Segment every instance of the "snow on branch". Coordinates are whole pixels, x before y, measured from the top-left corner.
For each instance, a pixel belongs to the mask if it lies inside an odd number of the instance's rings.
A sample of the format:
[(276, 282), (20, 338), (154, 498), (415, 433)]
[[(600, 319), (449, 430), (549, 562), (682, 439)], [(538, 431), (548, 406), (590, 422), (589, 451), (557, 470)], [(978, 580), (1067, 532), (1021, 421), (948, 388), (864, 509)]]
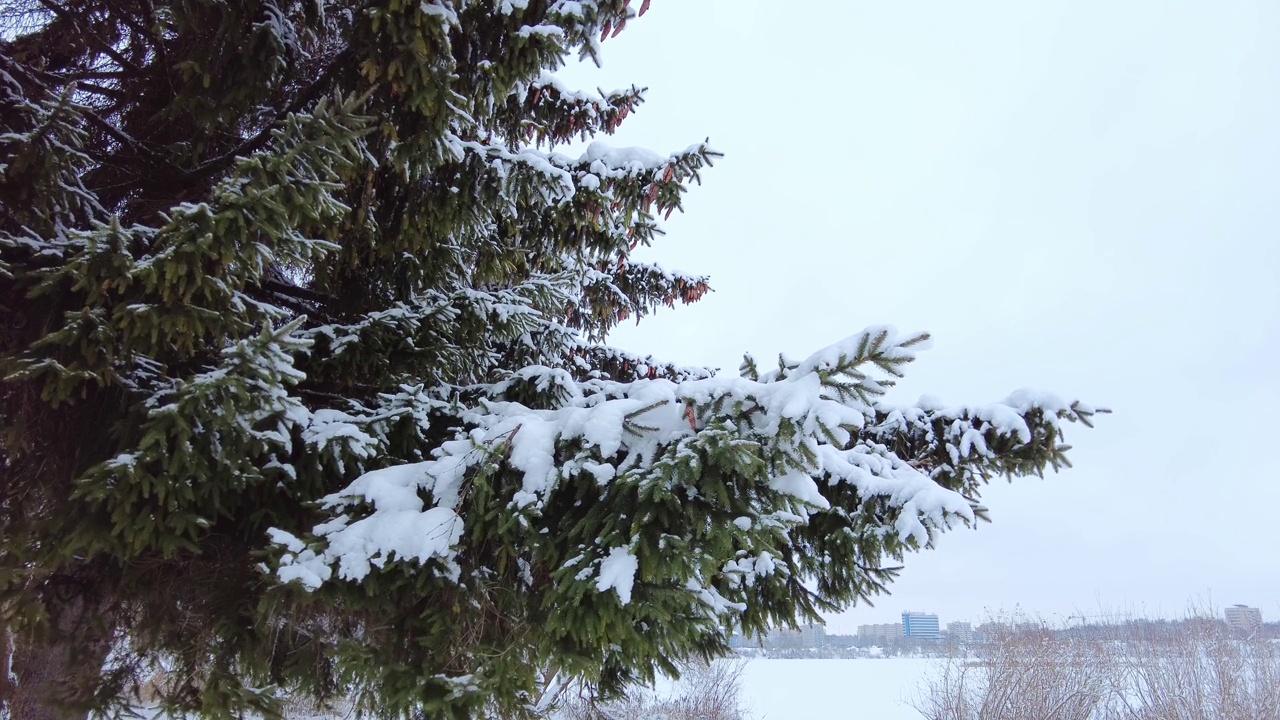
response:
[(544, 71), (539, 77), (527, 84), (520, 84), (513, 88), (509, 102), (525, 109), (527, 116), (521, 130), (510, 134), (529, 141), (557, 143), (567, 141), (575, 137), (586, 139), (599, 132), (610, 134), (644, 101), (644, 90), (634, 86), (609, 92), (589, 92), (572, 89), (553, 74)]
[(559, 187), (558, 199), (572, 198), (579, 185), (591, 189), (599, 188), (602, 180), (624, 180), (657, 174), (664, 184), (679, 183), (687, 179), (698, 179), (698, 170), (720, 154), (705, 143), (697, 143), (682, 151), (664, 156), (643, 148), (618, 148), (598, 142), (592, 143), (576, 160), (560, 153), (527, 148), (513, 149), (495, 140), (482, 142), (451, 135), (445, 138), (445, 144), (454, 157), (460, 160), (466, 157), (468, 152), (476, 153), (487, 162), (500, 161), (508, 168), (503, 175), (512, 175), (511, 169), (523, 167), (539, 174), (540, 185), (548, 182)]
[[(927, 411), (884, 410), (877, 404), (887, 380), (874, 380), (872, 373), (894, 376), (928, 343), (926, 334), (900, 336), (892, 327), (874, 327), (770, 373), (747, 372), (741, 378), (642, 379), (627, 383), (596, 379), (577, 381), (563, 369), (530, 366), (457, 413), (463, 426), (426, 461), (365, 474), (322, 502), (332, 519), (316, 526), (305, 540), (277, 530), (274, 540), (285, 550), (279, 576), (314, 590), (332, 577), (357, 582), (392, 560), (432, 565), (442, 577), (456, 575), (464, 528), (475, 508), (468, 507), (468, 485), (477, 473), (504, 476), (506, 512), (526, 525), (536, 523), (561, 488), (591, 486), (606, 492), (649, 487), (682, 487), (693, 493), (724, 493), (706, 486), (708, 467), (729, 468), (740, 496), (730, 500), (744, 508), (732, 525), (742, 547), (758, 547), (763, 533), (785, 533), (852, 494), (858, 503), (843, 509), (854, 513), (863, 499), (876, 498), (891, 511), (882, 520), (883, 530), (904, 547), (927, 546), (938, 531), (975, 520), (974, 502), (955, 489), (945, 487), (893, 450), (892, 429), (920, 422)], [(632, 590), (635, 537), (624, 532), (591, 556), (592, 571), (578, 574), (627, 600)], [(962, 411), (992, 421), (984, 428), (1017, 447), (1030, 441), (1025, 422), (1013, 420), (1019, 411), (1058, 411), (1072, 407), (1053, 397), (1025, 395), (1018, 407), (1002, 403)], [(557, 399), (542, 410), (501, 398), (516, 380)], [(728, 556), (717, 561), (726, 583), (742, 563)], [(696, 589), (706, 593), (711, 580)], [(722, 608), (738, 607), (727, 599)]]

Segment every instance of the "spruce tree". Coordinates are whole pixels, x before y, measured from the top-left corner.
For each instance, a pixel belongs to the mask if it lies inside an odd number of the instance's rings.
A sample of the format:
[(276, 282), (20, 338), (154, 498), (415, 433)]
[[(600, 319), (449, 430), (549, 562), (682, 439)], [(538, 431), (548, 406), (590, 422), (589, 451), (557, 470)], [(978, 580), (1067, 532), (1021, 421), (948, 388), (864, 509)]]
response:
[(551, 73), (575, 55), (589, 59), (649, 5), (612, 0), (11, 0), (0, 13), (0, 423), (0, 601), (16, 680), (4, 694), (13, 718), (48, 718), (126, 706), (135, 681), (163, 667), (165, 706), (212, 716), (278, 712), (281, 697), (355, 697), (365, 709), (404, 717), (536, 717), (572, 682), (609, 697), (687, 658), (723, 654), (730, 633), (804, 621), (883, 591), (902, 557), (948, 528), (982, 519), (979, 490), (991, 477), (1036, 474), (1065, 464), (1062, 423), (1091, 420), (1091, 408), (1025, 392), (986, 406), (888, 405), (880, 397), (928, 338), (872, 327), (804, 359), (761, 366), (748, 357), (735, 378), (613, 350), (604, 340), (618, 322), (702, 297), (708, 281), (633, 260), (717, 154), (702, 142), (668, 155), (595, 143), (569, 154), (565, 144), (612, 132), (644, 100), (641, 88), (597, 94), (568, 88)]

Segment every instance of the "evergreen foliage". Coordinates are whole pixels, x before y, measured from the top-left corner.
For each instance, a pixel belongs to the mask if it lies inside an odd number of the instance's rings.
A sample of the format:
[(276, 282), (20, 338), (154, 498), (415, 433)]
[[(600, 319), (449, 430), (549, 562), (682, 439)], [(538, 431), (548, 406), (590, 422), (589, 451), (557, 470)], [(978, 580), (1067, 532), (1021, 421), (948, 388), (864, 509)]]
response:
[(880, 397), (928, 338), (872, 327), (801, 362), (784, 359), (766, 372), (748, 357), (737, 379), (633, 356), (603, 344), (618, 322), (702, 297), (708, 281), (632, 260), (718, 154), (702, 143), (668, 156), (592, 143), (579, 157), (556, 148), (614, 130), (644, 99), (640, 88), (605, 94), (574, 91), (549, 74), (574, 54), (590, 58), (644, 8), (622, 0), (14, 0), (0, 14), (0, 420), (5, 428), (0, 469), (0, 607), (17, 643), (15, 666), (49, 648), (65, 648), (57, 693), (67, 708), (117, 707), (136, 678), (164, 664), (168, 706), (215, 716), (277, 711), (282, 695), (356, 696), (365, 709), (410, 717), (532, 716), (546, 710), (566, 683), (584, 682), (608, 697), (685, 659), (725, 653), (730, 632), (804, 621), (883, 591), (897, 562), (947, 528), (980, 519), (979, 488), (992, 477), (1034, 474), (1066, 464), (1060, 423), (1091, 420), (1093, 409), (1030, 393), (982, 407), (888, 406)]

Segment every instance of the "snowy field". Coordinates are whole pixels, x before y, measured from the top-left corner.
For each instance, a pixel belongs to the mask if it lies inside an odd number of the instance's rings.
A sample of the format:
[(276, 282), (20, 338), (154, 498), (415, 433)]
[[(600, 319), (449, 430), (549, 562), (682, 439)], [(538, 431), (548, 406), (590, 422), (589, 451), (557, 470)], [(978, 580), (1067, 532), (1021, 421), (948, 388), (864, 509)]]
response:
[(921, 720), (922, 716), (907, 703), (914, 697), (939, 661), (928, 659), (839, 659), (809, 660), (754, 659), (746, 665), (743, 675), (743, 698), (754, 720)]
[[(922, 720), (922, 716), (910, 706), (909, 700), (917, 695), (939, 659), (894, 659), (753, 659), (746, 663), (742, 677), (742, 700), (751, 720)], [(350, 720), (355, 716), (349, 713), (311, 713), (294, 709), (286, 716), (294, 720)], [(171, 720), (169, 716), (141, 709), (141, 716), (150, 720)]]

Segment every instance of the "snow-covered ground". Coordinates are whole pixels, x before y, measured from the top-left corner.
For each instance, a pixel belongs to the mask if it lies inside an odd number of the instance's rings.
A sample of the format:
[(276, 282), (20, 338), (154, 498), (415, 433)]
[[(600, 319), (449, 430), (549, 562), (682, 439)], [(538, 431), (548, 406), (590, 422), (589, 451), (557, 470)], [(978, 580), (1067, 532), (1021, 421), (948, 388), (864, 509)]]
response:
[[(746, 663), (742, 677), (742, 698), (751, 720), (922, 720), (922, 716), (908, 704), (940, 661), (934, 659), (891, 658), (887, 659), (752, 659)], [(287, 716), (293, 720), (349, 720), (353, 715), (349, 713), (316, 713), (294, 708)], [(152, 720), (170, 720), (171, 716), (156, 713), (153, 709), (139, 709), (143, 717)], [(659, 686), (663, 692), (672, 689), (668, 683), (660, 681)]]
[(803, 660), (756, 659), (747, 663), (743, 675), (743, 696), (754, 720), (919, 720), (921, 716), (908, 702), (915, 696), (939, 660), (923, 659), (845, 659)]

